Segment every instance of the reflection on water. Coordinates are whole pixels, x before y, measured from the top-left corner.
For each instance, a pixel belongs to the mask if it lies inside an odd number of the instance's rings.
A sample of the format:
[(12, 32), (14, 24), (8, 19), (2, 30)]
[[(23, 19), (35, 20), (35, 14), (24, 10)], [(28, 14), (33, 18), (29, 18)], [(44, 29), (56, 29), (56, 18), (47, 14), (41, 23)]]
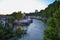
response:
[(46, 26), (42, 21), (33, 19), (33, 23), (31, 23), (28, 27), (27, 33), (28, 34), (24, 35), (25, 36), (20, 39), (18, 40), (43, 40), (43, 36), (44, 30), (46, 27)]

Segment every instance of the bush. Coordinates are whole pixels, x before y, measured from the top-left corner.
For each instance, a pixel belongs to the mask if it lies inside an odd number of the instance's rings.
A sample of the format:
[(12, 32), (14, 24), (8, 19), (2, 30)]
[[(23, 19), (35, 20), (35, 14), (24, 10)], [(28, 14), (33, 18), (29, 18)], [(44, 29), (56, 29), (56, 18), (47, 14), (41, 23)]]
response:
[(52, 27), (50, 27), (44, 31), (44, 36), (45, 34), (44, 39), (45, 40), (57, 40), (58, 38), (58, 33), (56, 29)]
[(14, 32), (13, 32), (12, 28), (5, 29), (7, 28), (3, 27), (1, 23), (0, 24), (0, 40), (7, 40), (11, 39), (12, 40), (16, 40), (19, 36), (21, 39), (21, 31), (22, 30), (18, 29)]

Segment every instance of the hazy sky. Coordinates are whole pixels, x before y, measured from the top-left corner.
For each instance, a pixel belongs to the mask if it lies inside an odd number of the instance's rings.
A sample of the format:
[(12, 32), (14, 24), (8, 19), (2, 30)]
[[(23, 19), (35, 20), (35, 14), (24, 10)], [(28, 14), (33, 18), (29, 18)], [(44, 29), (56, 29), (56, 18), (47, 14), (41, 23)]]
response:
[(10, 14), (15, 11), (16, 11), (29, 12), (34, 12), (36, 9), (40, 11), (41, 9), (45, 9), (50, 3), (54, 2), (54, 0), (0, 0), (0, 14)]

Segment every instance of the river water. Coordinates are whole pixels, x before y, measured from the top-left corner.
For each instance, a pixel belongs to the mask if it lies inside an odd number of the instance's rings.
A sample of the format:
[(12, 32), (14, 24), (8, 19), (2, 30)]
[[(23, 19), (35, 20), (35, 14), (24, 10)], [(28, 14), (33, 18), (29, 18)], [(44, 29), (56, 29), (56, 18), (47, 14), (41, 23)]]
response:
[(44, 31), (46, 27), (46, 26), (43, 22), (39, 20), (33, 19), (33, 23), (31, 23), (28, 27), (27, 33), (28, 34), (24, 35), (25, 36), (18, 40), (43, 40), (44, 32)]

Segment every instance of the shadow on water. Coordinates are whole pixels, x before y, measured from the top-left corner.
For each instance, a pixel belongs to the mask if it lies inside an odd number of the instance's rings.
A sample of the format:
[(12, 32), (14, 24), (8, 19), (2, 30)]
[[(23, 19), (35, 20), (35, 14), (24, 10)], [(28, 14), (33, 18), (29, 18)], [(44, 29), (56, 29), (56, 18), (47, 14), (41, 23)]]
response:
[(39, 20), (33, 19), (33, 23), (31, 23), (28, 27), (27, 33), (28, 34), (24, 35), (25, 36), (18, 40), (43, 40), (44, 32), (44, 31), (46, 27), (46, 26), (43, 22)]

